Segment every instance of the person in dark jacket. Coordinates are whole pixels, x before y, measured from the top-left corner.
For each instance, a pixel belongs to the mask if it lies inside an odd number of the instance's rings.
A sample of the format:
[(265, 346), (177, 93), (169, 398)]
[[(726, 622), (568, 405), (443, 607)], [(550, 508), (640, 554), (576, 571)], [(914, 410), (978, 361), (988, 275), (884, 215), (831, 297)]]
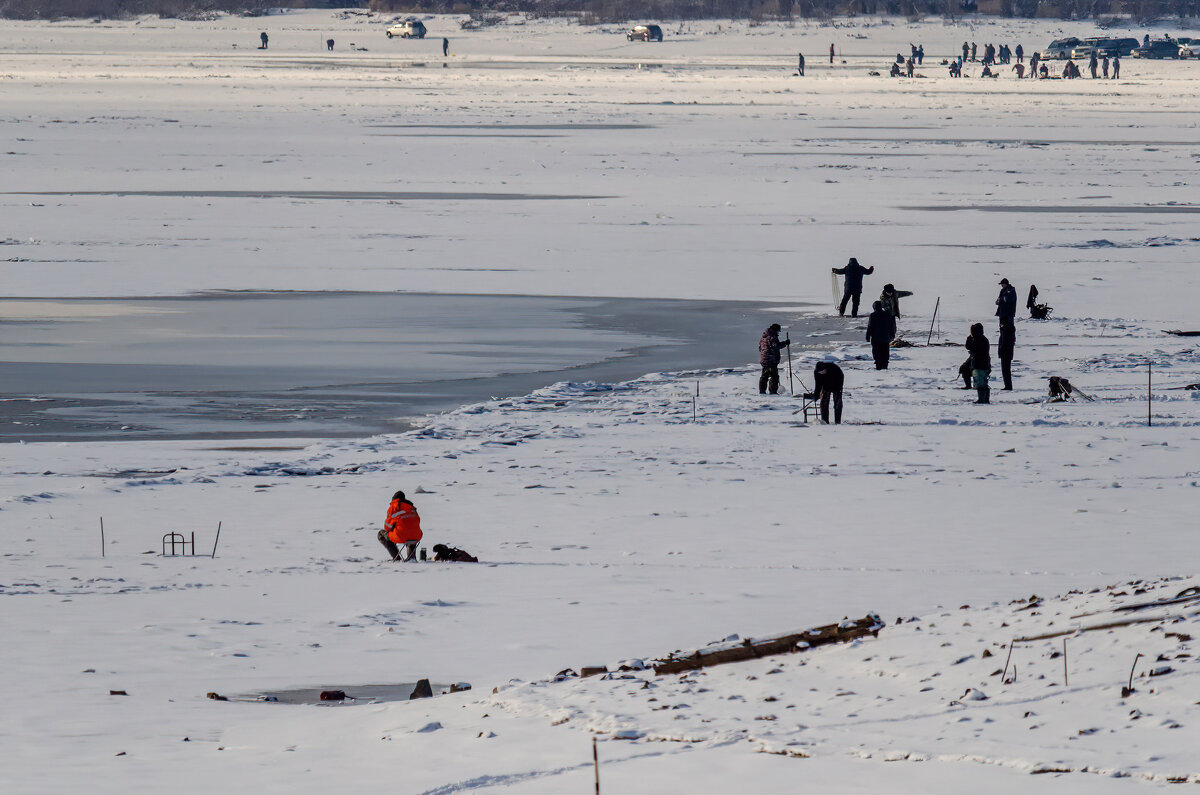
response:
[(871, 343), (873, 356), (877, 370), (888, 369), (890, 354), (890, 343), (895, 334), (895, 321), (891, 313), (885, 311), (881, 302), (877, 301), (873, 303), (873, 310), (869, 317), (866, 332), (866, 340)]
[(990, 389), (988, 385), (988, 381), (990, 374), (990, 343), (984, 334), (984, 330), (981, 322), (971, 325), (971, 332), (966, 341), (965, 346), (970, 356), (974, 386), (978, 395), (977, 404), (990, 404)]
[(759, 382), (759, 394), (766, 394), (769, 389), (771, 395), (778, 394), (779, 386), (779, 378), (778, 367), (781, 357), (779, 349), (790, 345), (790, 339), (780, 341), (778, 335), (781, 329), (780, 324), (772, 324), (762, 334), (759, 345), (760, 363), (762, 370)]
[(444, 57), (448, 56), (448, 52), (449, 42), (448, 38), (442, 38), (442, 43), (443, 55)]
[(881, 294), (880, 301), (885, 311), (892, 315), (893, 321), (893, 337), (895, 333), (895, 320), (901, 317), (899, 306), (899, 298), (914, 295), (911, 291), (896, 290), (894, 286), (890, 283), (885, 285)]
[(1001, 364), (1004, 392), (1013, 390), (1012, 382), (1011, 365), (1015, 351), (1015, 325), (1012, 318), (1000, 318), (997, 354)]
[(829, 408), (831, 397), (834, 405), (834, 412), (835, 424), (841, 424), (843, 402), (842, 397), (844, 382), (844, 374), (839, 366), (831, 362), (819, 362), (814, 369), (814, 394), (820, 401), (821, 416), (823, 424), (829, 424)]
[(798, 76), (804, 77), (805, 72), (805, 61), (804, 57), (802, 53), (798, 53)]
[(269, 36), (265, 31), (260, 33), (260, 41), (261, 43), (259, 49), (268, 49)]
[(1003, 321), (1006, 319), (1011, 322), (1015, 317), (1017, 306), (1018, 298), (1016, 290), (1009, 282), (1008, 278), (1003, 278), (1000, 282), (1001, 289), (998, 297), (995, 303), (997, 307), (995, 315)]
[(833, 274), (844, 276), (844, 292), (839, 308), (839, 315), (844, 316), (847, 304), (851, 305), (852, 316), (857, 318), (863, 286), (863, 277), (874, 273), (874, 266), (866, 267), (861, 266), (856, 258), (850, 258), (847, 265), (841, 269), (835, 268), (831, 269)]

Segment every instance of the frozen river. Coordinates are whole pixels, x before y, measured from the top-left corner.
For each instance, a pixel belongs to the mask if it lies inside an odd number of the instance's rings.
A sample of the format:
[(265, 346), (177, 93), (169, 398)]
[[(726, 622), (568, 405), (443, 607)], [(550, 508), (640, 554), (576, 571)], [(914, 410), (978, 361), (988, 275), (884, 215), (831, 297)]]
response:
[[(367, 293), (228, 293), (179, 298), (0, 301), (5, 344), (1, 364), (0, 441), (135, 438), (241, 438), (275, 436), (345, 436), (403, 429), (412, 417), (496, 396), (519, 395), (560, 380), (609, 382), (634, 378), (650, 371), (704, 369), (752, 362), (761, 328), (771, 321), (794, 318), (796, 309), (768, 312), (768, 305), (752, 302)], [(823, 331), (829, 321), (808, 321), (807, 331)]]

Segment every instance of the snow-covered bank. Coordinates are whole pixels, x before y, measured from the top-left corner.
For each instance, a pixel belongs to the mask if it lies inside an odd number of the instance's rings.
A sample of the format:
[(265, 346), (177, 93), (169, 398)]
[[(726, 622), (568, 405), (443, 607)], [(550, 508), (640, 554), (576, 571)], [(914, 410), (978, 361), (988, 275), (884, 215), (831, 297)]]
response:
[[(566, 384), (437, 416), (413, 433), (279, 453), (203, 449), (188, 443), (23, 446), (1, 476), (6, 553), (0, 563), (8, 631), (23, 642), (6, 646), (5, 665), (17, 681), (36, 683), (41, 696), (13, 703), (6, 746), (19, 748), (27, 764), (13, 774), (17, 789), (39, 791), (81, 775), (162, 783), (184, 764), (200, 788), (231, 780), (313, 786), (351, 773), (373, 789), (403, 766), (412, 791), (450, 792), (495, 785), (554, 792), (553, 770), (585, 777), (586, 749), (570, 727), (580, 722), (663, 734), (652, 702), (629, 702), (621, 680), (483, 696), (512, 677), (541, 680), (557, 670), (695, 646), (732, 632), (753, 636), (866, 613), (923, 617), (853, 649), (814, 652), (813, 661), (873, 658), (843, 670), (835, 661), (814, 684), (796, 659), (780, 692), (803, 718), (749, 702), (709, 714), (722, 691), (706, 682), (744, 680), (740, 665), (700, 679), (712, 693), (696, 704), (686, 682), (665, 687), (694, 708), (687, 762), (631, 763), (654, 783), (706, 764), (693, 758), (740, 748), (757, 760), (765, 739), (825, 759), (852, 753), (993, 764), (1024, 772), (1040, 765), (1122, 772), (1152, 781), (1197, 774), (1184, 750), (1155, 752), (1169, 719), (1187, 728), (1195, 708), (1180, 687), (1149, 696), (1155, 706), (1108, 738), (1089, 732), (1113, 716), (1107, 689), (1097, 713), (1095, 688), (1112, 688), (1135, 651), (1159, 652), (1126, 633), (1111, 660), (1081, 645), (1078, 689), (1051, 713), (1029, 658), (1022, 656), (1014, 705), (965, 723), (950, 702), (969, 684), (1000, 700), (977, 661), (932, 695), (875, 691), (865, 669), (915, 681), (1008, 636), (1004, 607), (967, 615), (968, 629), (939, 615), (953, 608), (1192, 572), (1198, 412), (1192, 392), (1159, 393), (1155, 427), (1143, 426), (1138, 371), (1123, 368), (1117, 352), (1150, 349), (1175, 359), (1174, 382), (1197, 380), (1183, 341), (1128, 328), (1117, 338), (1088, 322), (1019, 324), (1018, 391), (977, 407), (948, 381), (962, 355), (956, 346), (900, 349), (891, 370), (878, 372), (855, 350), (831, 351), (848, 372), (847, 425), (798, 426), (798, 401), (754, 395), (752, 370), (649, 377), (614, 387)], [(203, 693), (412, 680), (420, 676), (475, 683), (476, 691), (430, 702), (340, 709), (213, 703)], [(423, 510), (429, 539), (463, 546), (486, 561), (480, 565), (388, 564), (373, 537), (382, 506), (396, 487), (405, 488)], [(195, 529), (207, 549), (218, 519), (225, 523), (216, 560), (156, 558), (162, 532)], [(1089, 729), (1083, 755), (1033, 750), (1023, 738), (1030, 708), (1059, 739)], [(1097, 396), (1094, 403), (1039, 403), (1048, 372), (1062, 372)], [(732, 763), (777, 792), (796, 770)], [(870, 705), (834, 699), (834, 687), (872, 694)], [(932, 624), (948, 634), (934, 648), (914, 627)], [(1054, 344), (1068, 328), (1077, 334), (1068, 360)], [(98, 557), (99, 515), (106, 517), (108, 557)], [(775, 713), (769, 732), (742, 722)], [(641, 758), (647, 738), (614, 755)], [(947, 774), (915, 773), (914, 790)], [(698, 422), (692, 423), (691, 393), (699, 380)], [(818, 711), (832, 734), (809, 730)], [(796, 373), (807, 382), (813, 358), (805, 356)], [(574, 717), (560, 728), (545, 712)], [(838, 711), (868, 710), (858, 722)]]

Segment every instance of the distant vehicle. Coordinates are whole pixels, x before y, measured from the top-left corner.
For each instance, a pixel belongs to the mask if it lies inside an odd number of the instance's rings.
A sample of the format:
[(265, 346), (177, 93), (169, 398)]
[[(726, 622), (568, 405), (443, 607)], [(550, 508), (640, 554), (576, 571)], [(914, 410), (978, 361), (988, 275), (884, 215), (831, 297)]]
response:
[(1074, 48), (1083, 44), (1083, 41), (1076, 37), (1071, 37), (1052, 41), (1040, 55), (1041, 60), (1064, 59), (1070, 58)]
[(411, 18), (391, 26), (385, 31), (388, 38), (398, 37), (423, 39), (427, 31), (423, 23), (419, 19)]
[(663, 42), (663, 32), (660, 26), (656, 25), (639, 25), (634, 27), (627, 32), (627, 38), (630, 42), (636, 40), (646, 42), (652, 41)]
[(1193, 39), (1180, 45), (1178, 56), (1180, 58), (1200, 58), (1200, 40)]
[(1069, 57), (1074, 59), (1089, 58), (1094, 51), (1099, 56), (1116, 56), (1127, 57), (1139, 44), (1139, 40), (1131, 38), (1119, 38), (1095, 37), (1085, 39), (1071, 50)]
[(1137, 58), (1152, 59), (1158, 59), (1179, 58), (1181, 46), (1177, 40), (1165, 39), (1154, 40), (1133, 50), (1132, 56)]

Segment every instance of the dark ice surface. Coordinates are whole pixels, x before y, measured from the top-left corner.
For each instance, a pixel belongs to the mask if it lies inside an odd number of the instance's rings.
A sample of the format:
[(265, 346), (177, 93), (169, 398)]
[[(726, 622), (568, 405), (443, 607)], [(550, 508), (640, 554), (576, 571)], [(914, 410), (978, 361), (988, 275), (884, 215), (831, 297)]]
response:
[(405, 430), (411, 418), (494, 397), (520, 395), (558, 381), (621, 381), (656, 372), (739, 366), (756, 362), (758, 335), (772, 321), (793, 326), (798, 343), (811, 333), (828, 343), (828, 332), (847, 329), (846, 319), (800, 320), (800, 309), (751, 302), (380, 293), (218, 293), (184, 297), (111, 299), (5, 299), (0, 305), (20, 304), (24, 311), (0, 315), (0, 442), (121, 439), (228, 439), (290, 437), (344, 437)]

